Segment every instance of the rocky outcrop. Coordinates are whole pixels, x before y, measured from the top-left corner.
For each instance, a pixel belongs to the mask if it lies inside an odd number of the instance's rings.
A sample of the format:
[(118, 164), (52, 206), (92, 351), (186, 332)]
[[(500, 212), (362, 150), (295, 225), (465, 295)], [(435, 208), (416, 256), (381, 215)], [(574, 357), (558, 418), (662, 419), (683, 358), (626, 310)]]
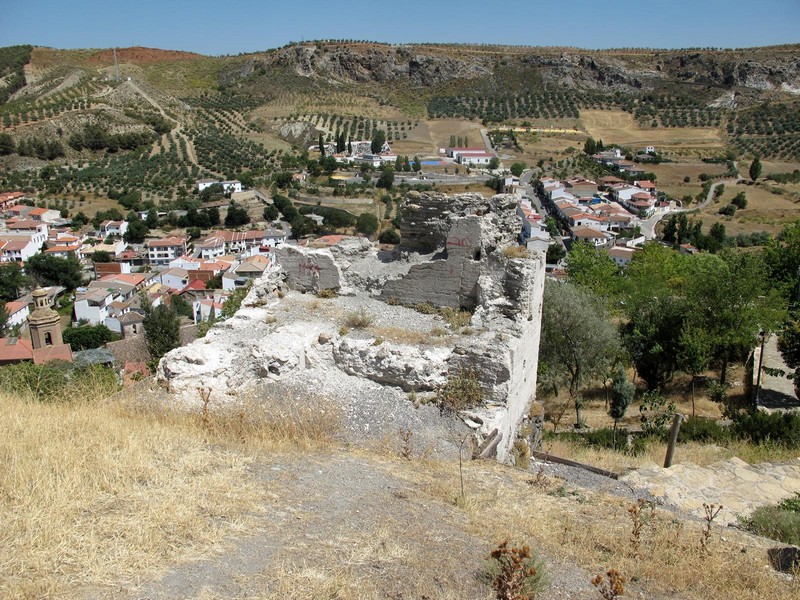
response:
[[(456, 81), (473, 81), (473, 89), (489, 93), (513, 71), (530, 87), (540, 84), (600, 91), (634, 93), (682, 84), (747, 88), (755, 90), (780, 89), (791, 92), (800, 86), (797, 47), (787, 46), (724, 51), (712, 50), (643, 50), (595, 52), (575, 48), (562, 50), (489, 47), (476, 52), (473, 48), (434, 48), (427, 46), (393, 46), (382, 44), (353, 44), (332, 42), (289, 46), (249, 59), (237, 68), (236, 77), (248, 77), (259, 67), (264, 71), (276, 67), (313, 80), (357, 84), (401, 82), (412, 87), (429, 88)], [(228, 71), (221, 77), (227, 85), (234, 79)]]

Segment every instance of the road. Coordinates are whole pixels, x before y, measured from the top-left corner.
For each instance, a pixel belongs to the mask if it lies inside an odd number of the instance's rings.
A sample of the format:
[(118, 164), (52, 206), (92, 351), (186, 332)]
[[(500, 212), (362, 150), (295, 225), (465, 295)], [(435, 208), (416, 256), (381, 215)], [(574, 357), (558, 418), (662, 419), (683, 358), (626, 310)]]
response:
[(710, 187), (706, 198), (701, 204), (696, 207), (701, 210), (708, 206), (714, 198), (714, 192), (716, 188), (720, 185), (724, 184), (729, 185), (736, 185), (740, 181), (744, 180), (744, 178), (740, 177), (735, 179), (727, 179), (716, 182)]

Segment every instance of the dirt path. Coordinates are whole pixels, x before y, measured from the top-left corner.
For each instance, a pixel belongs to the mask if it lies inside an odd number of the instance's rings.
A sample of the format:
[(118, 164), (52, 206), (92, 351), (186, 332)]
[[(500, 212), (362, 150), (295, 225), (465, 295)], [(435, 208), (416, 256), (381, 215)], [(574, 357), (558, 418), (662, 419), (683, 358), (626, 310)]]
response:
[[(309, 456), (269, 465), (253, 465), (254, 476), (263, 483), (272, 502), (265, 507), (257, 528), (238, 538), (219, 556), (182, 565), (160, 578), (129, 591), (129, 598), (186, 598), (193, 597), (236, 598), (268, 597), (285, 598), (349, 597), (370, 598), (490, 598), (489, 589), (477, 579), (491, 544), (471, 534), (466, 514), (428, 495), (425, 489), (392, 473), (391, 463), (378, 463), (366, 457), (343, 454), (331, 456)], [(587, 598), (592, 592), (589, 574), (577, 567), (548, 560), (549, 592), (560, 599)]]

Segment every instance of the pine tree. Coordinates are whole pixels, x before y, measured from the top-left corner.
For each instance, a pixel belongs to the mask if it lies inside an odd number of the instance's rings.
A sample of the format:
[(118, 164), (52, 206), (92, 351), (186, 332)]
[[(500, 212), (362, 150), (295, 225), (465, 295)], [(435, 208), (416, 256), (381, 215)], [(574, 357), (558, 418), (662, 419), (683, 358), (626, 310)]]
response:
[(325, 148), (322, 131), (319, 133), (318, 142), (320, 155), (323, 157), (325, 156)]

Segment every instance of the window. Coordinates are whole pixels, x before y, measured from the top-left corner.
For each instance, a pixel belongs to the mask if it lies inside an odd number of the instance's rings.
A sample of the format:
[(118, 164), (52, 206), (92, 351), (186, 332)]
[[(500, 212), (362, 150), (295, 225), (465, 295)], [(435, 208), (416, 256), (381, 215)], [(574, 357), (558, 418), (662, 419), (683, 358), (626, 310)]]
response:
[(44, 337), (45, 345), (48, 346), (53, 345), (52, 338), (52, 336), (50, 332), (45, 332)]

